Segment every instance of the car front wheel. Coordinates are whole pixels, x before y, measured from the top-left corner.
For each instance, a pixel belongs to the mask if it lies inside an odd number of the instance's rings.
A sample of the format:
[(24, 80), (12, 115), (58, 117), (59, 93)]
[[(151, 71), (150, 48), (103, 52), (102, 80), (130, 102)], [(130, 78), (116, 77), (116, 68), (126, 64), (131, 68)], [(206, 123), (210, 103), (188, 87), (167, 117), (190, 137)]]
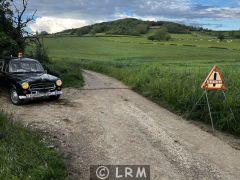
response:
[(17, 89), (11, 88), (10, 91), (10, 96), (11, 102), (15, 105), (21, 105), (22, 103), (22, 102), (19, 98), (19, 96), (16, 90)]

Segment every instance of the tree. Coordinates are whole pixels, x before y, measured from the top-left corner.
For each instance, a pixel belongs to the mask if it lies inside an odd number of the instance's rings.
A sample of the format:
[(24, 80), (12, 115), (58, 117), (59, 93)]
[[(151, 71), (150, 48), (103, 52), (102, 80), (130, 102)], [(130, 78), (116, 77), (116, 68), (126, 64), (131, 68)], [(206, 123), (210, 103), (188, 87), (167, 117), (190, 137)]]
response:
[(152, 35), (148, 37), (148, 40), (154, 41), (155, 40), (154, 35), (153, 37)]
[(146, 24), (140, 23), (142, 24), (138, 24), (136, 27), (136, 31), (140, 33), (138, 34), (146, 34), (148, 31), (148, 25)]
[(11, 4), (10, 5), (11, 1), (1, 0), (0, 1), (0, 43), (0, 56), (8, 56), (12, 54), (17, 51), (18, 47), (16, 40), (16, 30), (14, 27), (12, 20), (12, 16), (13, 14), (10, 8)]
[(240, 39), (240, 31), (236, 31), (234, 34), (234, 38)]
[(14, 2), (14, 1), (11, 0), (12, 4), (14, 8), (14, 14), (13, 18), (14, 26), (16, 27), (17, 39), (18, 46), (19, 46), (21, 51), (23, 51), (25, 47), (26, 43), (26, 41), (28, 38), (28, 37), (32, 35), (32, 34), (27, 31), (26, 28), (29, 23), (33, 21), (34, 21), (34, 17), (37, 11), (36, 9), (31, 16), (27, 16), (26, 13), (29, 1), (30, 0), (21, 0), (21, 8), (16, 6)]
[(86, 26), (84, 27), (83, 27), (79, 29), (76, 30), (76, 34), (79, 36), (82, 36), (87, 34), (90, 33), (91, 29), (92, 26)]
[(217, 35), (217, 38), (221, 41), (223, 41), (225, 38), (224, 34), (220, 33)]
[(93, 36), (97, 35), (95, 34), (98, 33), (98, 29), (99, 30), (97, 26), (94, 26), (91, 30), (89, 34), (92, 36)]
[(50, 34), (46, 31), (41, 31), (39, 35), (41, 36), (45, 36)]
[(168, 33), (166, 28), (162, 28), (162, 29), (157, 30), (155, 33), (151, 38), (151, 35), (148, 39), (152, 40), (163, 41), (169, 41), (171, 38), (170, 34)]
[[(31, 35), (26, 29), (27, 25), (34, 20), (34, 16), (36, 12), (35, 10), (32, 16), (27, 16), (26, 13), (27, 8), (29, 1), (30, 0), (21, 0), (21, 6), (16, 7), (14, 0), (0, 0), (0, 30), (1, 36), (0, 55), (2, 56), (17, 55), (18, 50), (19, 51), (23, 51), (25, 47), (27, 38)], [(35, 38), (31, 38), (32, 40)]]
[(186, 27), (188, 26), (173, 23), (169, 23), (165, 25), (167, 29), (167, 30), (169, 33), (180, 34), (185, 34), (189, 33), (189, 27)]
[(29, 1), (30, 0), (17, 0), (21, 2), (19, 7), (18, 5), (18, 8), (15, 4), (15, 0), (0, 0), (0, 43), (1, 41), (0, 48), (0, 56), (9, 56), (11, 55), (16, 56), (19, 51), (23, 51), (24, 50), (27, 43), (26, 39), (28, 39), (32, 42), (39, 44), (40, 43), (39, 39), (35, 36), (34, 36), (26, 30), (27, 24), (33, 21), (34, 21), (34, 16), (36, 12), (36, 9), (31, 16), (27, 16), (26, 13)]
[(234, 31), (229, 31), (228, 34), (229, 37), (234, 38)]

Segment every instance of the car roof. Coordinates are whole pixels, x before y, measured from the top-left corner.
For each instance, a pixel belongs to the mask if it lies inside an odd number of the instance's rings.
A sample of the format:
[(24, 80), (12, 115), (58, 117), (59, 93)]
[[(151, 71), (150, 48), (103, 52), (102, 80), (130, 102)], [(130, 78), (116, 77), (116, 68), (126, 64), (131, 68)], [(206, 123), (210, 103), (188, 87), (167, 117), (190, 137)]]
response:
[(10, 62), (11, 61), (28, 61), (35, 62), (39, 62), (39, 61), (29, 58), (7, 58), (3, 60)]

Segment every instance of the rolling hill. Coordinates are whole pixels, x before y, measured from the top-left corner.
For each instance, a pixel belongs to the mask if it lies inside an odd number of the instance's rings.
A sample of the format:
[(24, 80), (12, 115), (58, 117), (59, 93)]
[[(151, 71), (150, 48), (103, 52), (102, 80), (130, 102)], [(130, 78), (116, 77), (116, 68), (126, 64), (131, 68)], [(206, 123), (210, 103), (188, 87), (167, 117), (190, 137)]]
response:
[(137, 35), (146, 34), (152, 29), (166, 28), (167, 29), (169, 33), (186, 34), (190, 33), (192, 31), (198, 31), (203, 30), (202, 28), (198, 28), (172, 22), (160, 21), (155, 22), (153, 21), (144, 21), (132, 18), (128, 18), (126, 19), (122, 19), (114, 21), (100, 23), (79, 28), (66, 30), (59, 33), (57, 34), (68, 34), (82, 36), (82, 35), (91, 34), (101, 33), (119, 35)]
[(111, 35), (128, 35), (132, 36), (151, 35), (153, 31), (154, 32), (159, 29), (165, 29), (168, 33), (173, 34), (190, 34), (195, 33), (213, 36), (217, 36), (222, 35), (226, 38), (240, 39), (240, 31), (217, 31), (201, 28), (203, 27), (195, 27), (177, 23), (165, 21), (145, 21), (132, 18), (126, 18), (108, 22), (104, 22), (78, 28), (65, 30), (61, 32), (56, 33), (55, 35), (62, 35), (83, 36), (90, 35), (90, 36), (98, 34)]

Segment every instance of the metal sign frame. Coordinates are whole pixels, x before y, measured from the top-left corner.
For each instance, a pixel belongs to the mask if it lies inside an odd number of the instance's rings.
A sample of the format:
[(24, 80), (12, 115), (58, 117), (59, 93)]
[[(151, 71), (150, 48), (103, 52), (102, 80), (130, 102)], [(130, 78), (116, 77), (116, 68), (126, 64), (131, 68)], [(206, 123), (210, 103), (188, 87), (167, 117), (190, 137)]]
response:
[[(209, 113), (209, 115), (211, 122), (212, 129), (213, 133), (215, 133), (214, 122), (212, 114), (212, 110), (209, 100), (208, 92), (209, 91), (205, 90), (202, 95), (199, 99), (195, 104), (190, 112), (191, 113), (187, 116), (189, 117), (197, 106), (199, 105), (201, 104), (199, 104), (204, 97), (205, 97), (206, 100)], [(231, 107), (228, 104), (228, 107), (230, 111), (230, 113), (231, 113), (234, 120), (236, 121), (235, 116)], [(225, 102), (227, 102), (227, 97), (225, 92), (223, 91), (221, 91), (224, 98)]]
[[(188, 117), (191, 116), (192, 113), (196, 107), (196, 106), (200, 105), (201, 100), (205, 97), (206, 101), (207, 101), (207, 105), (209, 113), (209, 115), (211, 122), (212, 130), (214, 134), (215, 132), (214, 123), (212, 113), (212, 109), (210, 104), (208, 95), (208, 91), (222, 92), (222, 94), (224, 98), (225, 102), (227, 102), (227, 97), (225, 92), (227, 89), (224, 81), (222, 72), (219, 67), (215, 65), (212, 69), (202, 85), (201, 88), (205, 90), (204, 91), (202, 95), (199, 99), (195, 104), (189, 114)], [(210, 77), (213, 73), (214, 72), (218, 72), (221, 78), (222, 82), (222, 87), (220, 88), (209, 88), (207, 87), (208, 83), (207, 83)], [(235, 116), (232, 109), (229, 104), (227, 104), (232, 115), (234, 120), (236, 121)]]

